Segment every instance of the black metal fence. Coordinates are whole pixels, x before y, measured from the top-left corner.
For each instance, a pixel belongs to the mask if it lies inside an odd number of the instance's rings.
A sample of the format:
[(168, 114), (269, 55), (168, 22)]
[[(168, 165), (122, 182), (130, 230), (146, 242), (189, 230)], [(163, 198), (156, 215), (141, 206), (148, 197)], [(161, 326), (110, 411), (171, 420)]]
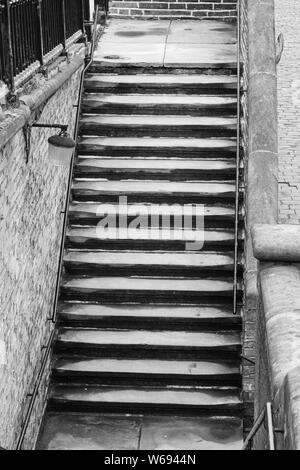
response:
[[(90, 13), (89, 0), (0, 0), (0, 80), (4, 81), (13, 92), (14, 86), (14, 78), (35, 63), (44, 66), (45, 56), (59, 46), (66, 48), (67, 40), (79, 32), (77, 40), (85, 34), (85, 21), (90, 19)], [(108, 0), (101, 0), (96, 2), (107, 12), (108, 8)]]

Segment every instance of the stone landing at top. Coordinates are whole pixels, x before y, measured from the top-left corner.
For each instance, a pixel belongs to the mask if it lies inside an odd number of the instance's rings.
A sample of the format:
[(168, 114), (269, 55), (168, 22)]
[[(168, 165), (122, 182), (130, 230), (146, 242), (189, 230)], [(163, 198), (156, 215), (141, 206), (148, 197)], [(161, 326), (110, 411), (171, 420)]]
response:
[(236, 12), (237, 0), (112, 0), (110, 7), (110, 15), (120, 17), (134, 17), (147, 19), (154, 18), (158, 19), (167, 18), (186, 18), (201, 19), (206, 18), (232, 20), (236, 19)]
[(95, 52), (94, 64), (109, 66), (135, 66), (172, 67), (206, 67), (216, 68), (236, 66), (237, 57), (236, 32), (236, 25), (222, 22), (223, 21), (207, 21), (199, 22), (175, 20), (143, 21), (128, 19), (110, 19), (107, 27)]

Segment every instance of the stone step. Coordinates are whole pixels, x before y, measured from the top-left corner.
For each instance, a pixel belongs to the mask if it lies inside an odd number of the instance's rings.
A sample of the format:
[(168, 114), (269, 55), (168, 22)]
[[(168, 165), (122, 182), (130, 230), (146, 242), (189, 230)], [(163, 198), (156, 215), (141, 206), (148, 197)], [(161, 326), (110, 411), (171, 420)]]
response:
[[(120, 250), (124, 250), (147, 251), (151, 250), (168, 251), (189, 251), (196, 252), (203, 249), (208, 251), (215, 250), (233, 249), (235, 241), (235, 233), (234, 228), (228, 229), (207, 229), (203, 230), (202, 226), (195, 230), (167, 229), (158, 229), (154, 228), (144, 229), (138, 229), (133, 232), (129, 232), (127, 228), (116, 228), (112, 227), (108, 229), (100, 227), (75, 227), (68, 228), (66, 239), (66, 248), (79, 249)], [(239, 233), (239, 242), (242, 243), (243, 233)]]
[[(233, 289), (233, 280), (227, 277), (215, 279), (207, 277), (206, 279), (198, 278), (134, 277), (80, 277), (66, 277), (63, 281), (61, 287), (61, 296), (62, 300), (99, 301), (103, 303), (135, 302), (148, 303), (179, 303), (211, 302), (223, 301), (228, 304), (232, 301)], [(238, 288), (238, 294), (241, 295), (241, 285)]]
[(218, 307), (198, 305), (158, 305), (152, 304), (148, 305), (138, 304), (115, 304), (107, 305), (94, 303), (60, 302), (58, 308), (58, 319), (60, 324), (90, 327), (123, 327), (141, 329), (152, 329), (165, 327), (170, 330), (175, 329), (194, 329), (201, 328), (206, 330), (222, 328), (232, 330), (241, 328), (242, 319), (240, 315), (233, 315), (231, 307)]
[(138, 412), (154, 412), (159, 410), (165, 412), (172, 410), (178, 412), (192, 411), (196, 413), (209, 413), (221, 410), (224, 414), (228, 413), (232, 414), (241, 412), (242, 406), (238, 388), (212, 388), (196, 387), (198, 388), (187, 387), (184, 389), (170, 388), (166, 389), (160, 388), (156, 389), (152, 388), (126, 388), (90, 386), (79, 386), (58, 385), (54, 384), (50, 389), (49, 404), (49, 408), (54, 411), (59, 409), (77, 411), (84, 411), (93, 410), (97, 411), (131, 413)]
[(241, 353), (241, 337), (240, 332), (234, 331), (203, 332), (175, 331), (122, 330), (74, 328), (59, 328), (56, 339), (55, 346), (56, 352), (68, 354), (81, 354), (85, 356), (95, 356), (117, 358), (127, 358), (144, 359), (149, 357), (162, 359), (166, 360), (174, 356), (178, 359), (185, 359), (185, 355), (192, 354), (194, 359), (203, 355), (208, 358), (211, 355), (218, 356), (218, 359), (224, 360), (228, 354), (237, 358), (237, 354)]
[(85, 137), (80, 140), (77, 147), (79, 155), (107, 155), (120, 157), (121, 156), (152, 157), (158, 156), (171, 157), (192, 157), (197, 158), (206, 157), (223, 158), (228, 157), (235, 158), (236, 154), (236, 139), (225, 139), (209, 138), (205, 139), (189, 138), (154, 138), (146, 137), (142, 138), (124, 137), (117, 138), (105, 137)]
[[(113, 59), (109, 58), (104, 60), (94, 60), (89, 69), (89, 73), (94, 74), (107, 74), (128, 75), (156, 74), (161, 75), (165, 74), (182, 75), (192, 74), (199, 75), (220, 75), (237, 76), (237, 67), (236, 60), (230, 62), (227, 57), (222, 56), (222, 60), (225, 60), (217, 63), (213, 61), (205, 62), (198, 57), (196, 63), (187, 64), (184, 62), (168, 62), (163, 65), (158, 63), (145, 63), (139, 60), (135, 63), (124, 61), (115, 60), (115, 54), (113, 54)], [(145, 57), (145, 46), (140, 44), (140, 59)], [(115, 43), (116, 49), (116, 55), (120, 53), (120, 45)], [(203, 52), (204, 56), (206, 54), (208, 45), (203, 44), (204, 47)], [(199, 44), (192, 45), (197, 48), (197, 55), (202, 52), (199, 51)], [(128, 44), (125, 44), (126, 50), (128, 55)], [(188, 45), (188, 49), (187, 53), (190, 52), (191, 45)], [(179, 46), (173, 44), (174, 49)], [(229, 46), (233, 47), (233, 45), (224, 45)]]
[(131, 115), (85, 114), (81, 117), (79, 130), (81, 135), (103, 136), (116, 137), (142, 137), (146, 136), (155, 137), (190, 136), (195, 138), (200, 137), (232, 137), (236, 136), (237, 130), (236, 131), (237, 122), (236, 118), (226, 117), (208, 117), (165, 115), (164, 116), (150, 115)]
[(75, 177), (82, 177), (90, 176), (95, 178), (110, 179), (108, 180), (133, 179), (150, 180), (161, 179), (174, 181), (199, 180), (234, 180), (236, 171), (236, 163), (235, 159), (211, 159), (197, 160), (166, 158), (165, 159), (119, 158), (85, 156), (81, 157), (79, 156), (76, 161), (75, 166)]
[(46, 412), (43, 429), (38, 442), (37, 449), (50, 450), (121, 450), (125, 451), (132, 450), (159, 450), (163, 448), (187, 450), (241, 450), (243, 443), (243, 427), (241, 418), (218, 415), (213, 417), (194, 416), (190, 417), (180, 417), (172, 415), (163, 416), (117, 415), (119, 414), (88, 413)]
[(86, 92), (98, 92), (115, 94), (128, 93), (148, 93), (146, 94), (156, 93), (161, 94), (163, 89), (164, 93), (192, 94), (215, 93), (229, 94), (236, 93), (237, 87), (237, 77), (228, 75), (182, 74), (178, 75), (172, 74), (144, 74), (127, 75), (107, 74), (87, 74), (84, 83), (84, 88)]
[[(88, 202), (86, 203), (77, 203), (74, 201), (69, 208), (69, 222), (72, 226), (97, 225), (105, 216), (116, 217), (116, 225), (118, 228), (125, 218), (129, 223), (139, 215), (148, 221), (149, 227), (157, 228), (162, 227), (163, 221), (163, 216), (166, 217), (166, 206), (161, 205), (137, 203), (125, 205), (115, 203), (107, 204), (105, 208), (99, 203)], [(201, 211), (204, 218), (205, 228), (217, 228), (228, 227), (233, 228), (235, 220), (235, 208), (232, 202), (226, 204), (220, 202), (217, 204), (205, 204)], [(178, 218), (184, 216), (189, 217), (194, 228), (196, 227), (196, 218), (197, 214), (194, 204), (187, 205), (172, 205), (169, 212), (170, 216), (170, 226), (173, 227), (178, 223)], [(242, 212), (239, 216), (242, 217)]]
[(67, 273), (87, 273), (97, 275), (117, 276), (136, 275), (148, 275), (189, 276), (191, 277), (209, 275), (212, 277), (232, 275), (234, 268), (234, 252), (203, 252), (197, 253), (167, 252), (117, 251), (72, 251), (68, 250), (64, 256), (64, 267)]
[(234, 201), (236, 196), (235, 184), (227, 181), (215, 182), (198, 182), (193, 181), (187, 182), (174, 182), (165, 180), (153, 181), (108, 181), (95, 178), (74, 178), (72, 186), (72, 196), (74, 201), (85, 201), (118, 202), (120, 197), (124, 196), (129, 198), (129, 202), (155, 202), (166, 203), (171, 202), (172, 204), (179, 203), (196, 203), (200, 204), (207, 200), (211, 200)]
[(237, 108), (237, 102), (236, 95), (230, 96), (206, 95), (163, 94), (158, 94), (116, 94), (94, 93), (84, 95), (82, 103), (82, 112), (90, 114), (94, 113), (99, 114), (123, 114), (128, 115), (132, 114), (137, 115), (166, 115), (170, 114), (198, 116), (236, 116)]
[(80, 155), (107, 155), (121, 157), (119, 156), (153, 157), (157, 156), (172, 157), (192, 157), (197, 158), (206, 157), (223, 158), (228, 157), (235, 158), (236, 154), (236, 139), (221, 139), (213, 138), (207, 139), (185, 138), (130, 138), (122, 137), (118, 138), (102, 137), (85, 137), (80, 140), (77, 147)]
[(62, 383), (66, 383), (74, 382), (102, 384), (112, 383), (127, 384), (140, 382), (144, 384), (170, 384), (175, 383), (179, 385), (190, 384), (196, 385), (207, 384), (212, 385), (223, 384), (227, 385), (234, 384), (240, 384), (240, 375), (239, 360), (222, 362), (208, 361), (159, 360), (151, 359), (127, 359), (62, 357), (58, 356), (53, 363), (52, 376), (56, 382)]

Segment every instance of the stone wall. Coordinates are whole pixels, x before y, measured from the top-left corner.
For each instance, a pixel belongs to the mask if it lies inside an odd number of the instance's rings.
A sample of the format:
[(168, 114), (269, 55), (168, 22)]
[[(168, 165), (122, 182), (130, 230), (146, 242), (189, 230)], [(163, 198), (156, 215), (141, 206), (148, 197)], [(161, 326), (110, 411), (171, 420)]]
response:
[[(51, 166), (48, 160), (48, 148), (47, 139), (55, 130), (32, 129), (30, 153), (26, 155), (24, 134), (21, 126), (25, 123), (24, 116), (31, 122), (35, 120), (41, 123), (69, 123), (71, 133), (74, 128), (79, 87), (83, 60), (82, 51), (69, 63), (61, 64), (58, 69), (53, 71), (51, 79), (36, 77), (25, 92), (24, 103), (31, 103), (34, 111), (22, 103), (23, 95), (20, 96), (21, 104), (20, 109), (9, 109), (0, 114), (2, 132), (0, 142), (5, 143), (0, 149), (0, 238), (1, 242), (0, 287), (0, 343), (1, 347), (0, 366), (0, 446), (11, 449), (15, 447), (33, 388), (45, 352), (42, 348), (46, 345), (53, 327), (51, 320), (58, 265), (68, 173), (67, 169)], [(25, 448), (33, 447), (43, 409), (46, 384), (43, 384), (26, 440)], [(37, 108), (37, 95), (46, 99), (41, 99)]]
[(282, 56), (277, 68), (278, 80), (278, 102), (279, 124), (279, 223), (288, 224), (300, 224), (300, 162), (299, 158), (300, 146), (300, 141), (298, 137), (300, 125), (300, 50), (299, 46), (300, 38), (300, 30), (299, 26), (300, 18), (300, 4), (299, 0), (275, 0), (276, 36), (283, 33), (284, 39), (284, 47)]
[[(242, 29), (241, 47), (245, 63), (242, 92), (242, 104), (243, 118), (241, 122), (243, 134), (247, 139), (242, 139), (243, 147), (247, 149), (244, 161), (245, 187), (245, 295), (243, 353), (248, 359), (256, 361), (260, 353), (256, 343), (257, 314), (258, 309), (257, 272), (257, 262), (253, 255), (251, 233), (252, 228), (256, 223), (277, 223), (278, 163), (277, 132), (277, 91), (274, 12), (274, 0), (266, 0), (262, 2), (258, 0), (242, 0), (241, 5), (241, 14), (247, 6), (247, 24), (248, 50), (246, 50), (243, 38), (246, 29), (243, 18), (241, 23)], [(244, 360), (243, 370), (244, 386), (244, 397), (247, 415), (251, 412), (251, 404), (255, 397), (259, 394), (259, 390), (255, 390), (254, 367), (249, 361)], [(260, 412), (257, 405), (255, 416)], [(246, 427), (252, 426), (249, 419)], [(264, 342), (258, 346), (265, 348)]]
[[(241, 105), (240, 110), (240, 117), (241, 139), (240, 144), (244, 179), (240, 184), (247, 188), (248, 161), (249, 145), (249, 52), (248, 10), (248, 0), (241, 0), (240, 5), (240, 16), (239, 20), (240, 26), (240, 56), (241, 66), (240, 101)], [(253, 410), (254, 398), (254, 378), (255, 368), (254, 364), (244, 359), (243, 364), (243, 398), (245, 410), (244, 428), (252, 427), (254, 414)], [(255, 319), (256, 313), (254, 309), (248, 308), (247, 302), (244, 310), (243, 327), (244, 325), (243, 336), (243, 356), (253, 361), (255, 360), (255, 329), (256, 323)], [(245, 200), (244, 207), (246, 215), (244, 219), (246, 232), (248, 232), (247, 215), (247, 200)], [(247, 197), (247, 191), (244, 196)]]
[[(272, 403), (274, 426), (279, 432), (275, 432), (276, 450), (300, 450), (300, 320), (299, 316), (300, 304), (300, 226), (284, 225), (259, 225), (254, 227), (253, 234), (254, 253), (259, 262), (259, 275), (258, 279), (259, 297), (258, 324), (256, 340), (259, 352), (257, 356), (256, 379), (257, 392), (256, 397), (256, 408), (261, 412), (268, 401)], [(269, 449), (268, 443), (269, 437), (266, 428), (262, 426), (254, 441), (255, 449), (260, 450)]]
[(157, 18), (165, 19), (182, 18), (186, 18), (201, 19), (205, 18), (218, 19), (222, 18), (233, 19), (236, 17), (236, 8), (237, 0), (233, 0), (229, 1), (225, 0), (146, 0), (142, 1), (126, 0), (114, 0), (110, 2), (110, 15), (120, 17)]

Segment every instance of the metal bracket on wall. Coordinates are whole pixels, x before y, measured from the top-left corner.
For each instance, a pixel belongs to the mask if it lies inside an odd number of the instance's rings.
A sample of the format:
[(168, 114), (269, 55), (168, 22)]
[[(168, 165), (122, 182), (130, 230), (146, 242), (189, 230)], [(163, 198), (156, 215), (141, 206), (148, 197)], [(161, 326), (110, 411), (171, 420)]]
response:
[(46, 124), (34, 123), (32, 124), (26, 124), (23, 128), (23, 133), (25, 141), (26, 165), (27, 164), (28, 164), (31, 148), (31, 137), (32, 131), (31, 133), (32, 128), (49, 128), (59, 129), (63, 132), (67, 132), (68, 126), (69, 125), (61, 124)]
[(281, 32), (278, 36), (276, 43), (276, 65), (278, 65), (281, 59), (283, 53), (284, 47), (284, 37), (282, 33)]
[(240, 355), (240, 358), (253, 365), (254, 365), (256, 364), (254, 360), (251, 359), (246, 356), (242, 355)]
[(31, 125), (27, 124), (23, 127), (23, 132), (25, 143), (25, 153), (26, 157), (25, 161), (27, 165), (29, 161), (30, 152), (31, 148)]

